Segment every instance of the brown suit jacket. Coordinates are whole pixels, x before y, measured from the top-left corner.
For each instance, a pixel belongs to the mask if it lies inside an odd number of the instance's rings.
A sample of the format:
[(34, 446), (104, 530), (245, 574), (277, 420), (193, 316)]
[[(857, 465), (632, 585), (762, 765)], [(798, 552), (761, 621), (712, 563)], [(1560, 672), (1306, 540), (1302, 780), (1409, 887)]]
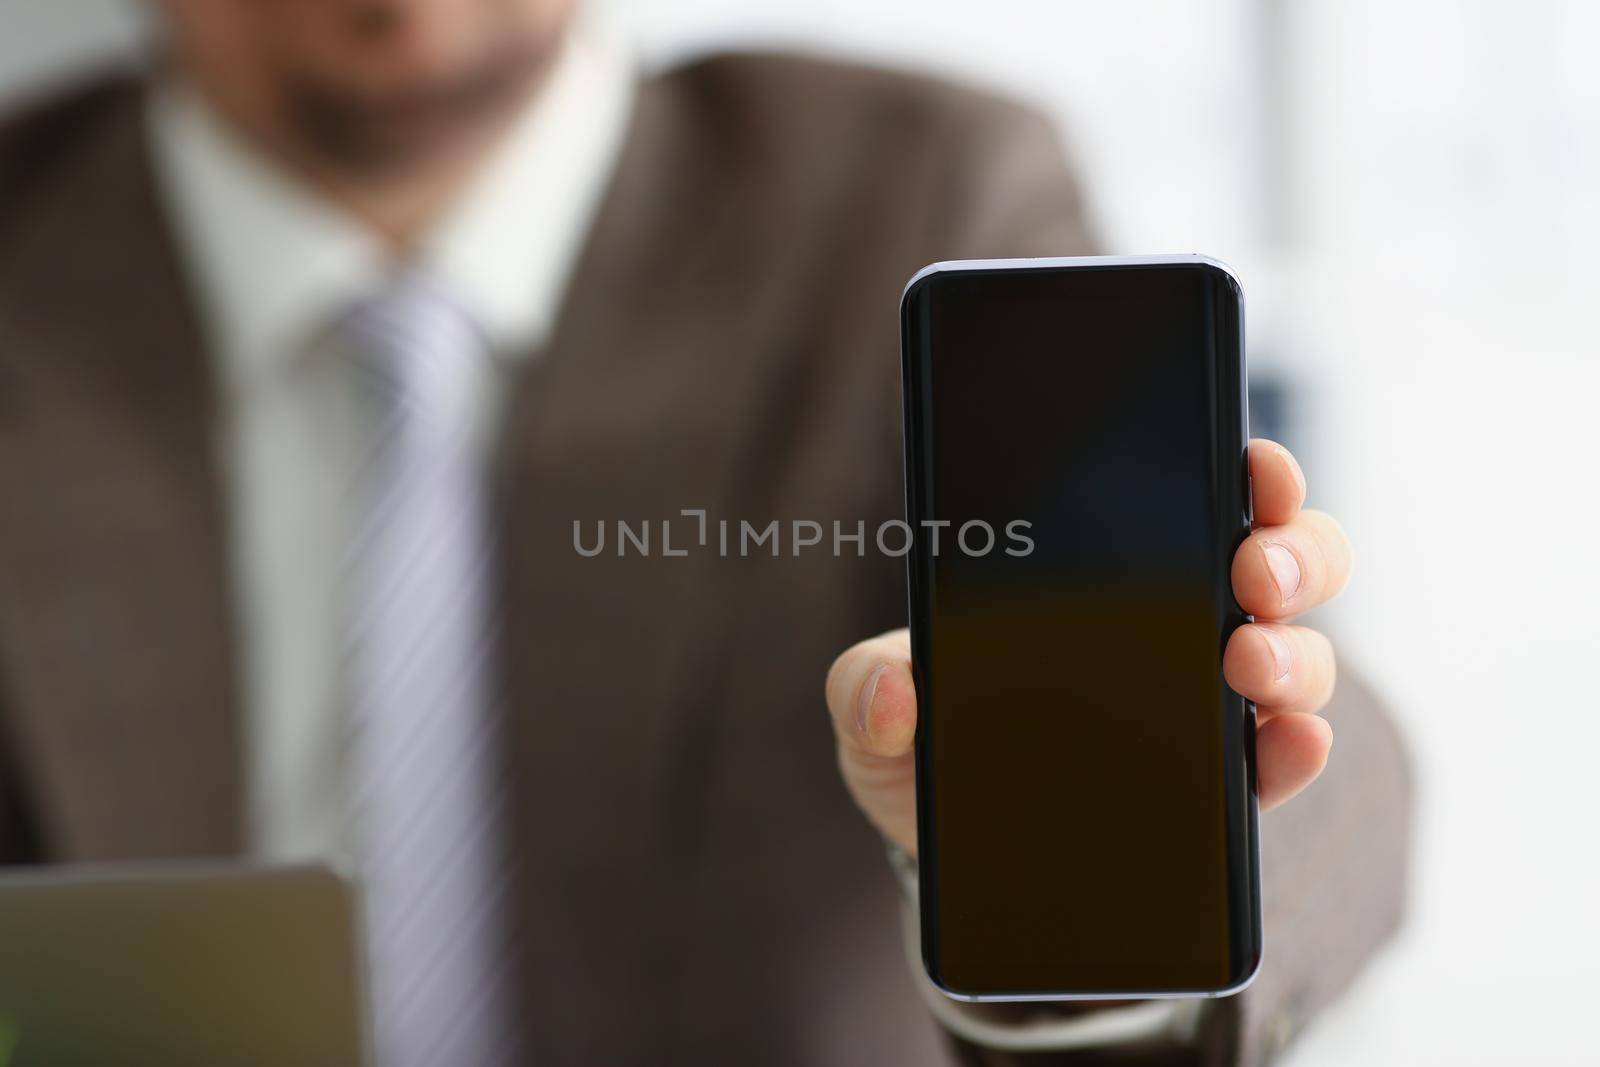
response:
[[(515, 776), (525, 1004), (537, 1064), (875, 1064), (940, 1062), (951, 1050), (916, 999), (898, 939), (896, 896), (880, 845), (840, 788), (820, 692), (826, 666), (851, 641), (905, 622), (902, 564), (879, 556), (579, 557), (572, 521), (670, 519), (693, 507), (716, 519), (880, 521), (901, 514), (896, 301), (907, 275), (935, 258), (1083, 253), (1091, 243), (1056, 143), (1038, 117), (987, 96), (910, 77), (799, 59), (724, 56), (655, 78), (642, 87), (627, 143), (548, 346), (517, 386), (499, 460), (507, 686), (515, 712), (504, 754)], [(240, 687), (213, 430), (219, 417), (188, 284), (173, 250), (141, 139), (139, 82), (110, 78), (17, 115), (0, 129), (0, 860), (22, 863), (233, 854), (242, 850)], [(1212, 1014), (1206, 1063), (1259, 1062), (1269, 1045), (1343, 986), (1394, 925), (1400, 906), (1409, 787), (1394, 733), (1361, 689), (1347, 684), (1330, 714), (1340, 733), (1333, 768), (1309, 796), (1266, 820), (1267, 963), (1254, 989)], [(1112, 1053), (1060, 1062), (1124, 1062)]]

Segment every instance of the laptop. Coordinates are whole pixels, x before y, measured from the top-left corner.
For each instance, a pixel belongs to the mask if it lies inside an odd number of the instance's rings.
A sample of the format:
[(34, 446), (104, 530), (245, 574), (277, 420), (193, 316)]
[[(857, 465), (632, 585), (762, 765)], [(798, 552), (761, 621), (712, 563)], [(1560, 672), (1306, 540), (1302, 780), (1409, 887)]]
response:
[(170, 864), (36, 869), (0, 874), (0, 1067), (179, 1067), (241, 1064), (253, 1067), (358, 1067), (365, 1062), (363, 991), (352, 892), (343, 879), (323, 867), (284, 868), (178, 863)]

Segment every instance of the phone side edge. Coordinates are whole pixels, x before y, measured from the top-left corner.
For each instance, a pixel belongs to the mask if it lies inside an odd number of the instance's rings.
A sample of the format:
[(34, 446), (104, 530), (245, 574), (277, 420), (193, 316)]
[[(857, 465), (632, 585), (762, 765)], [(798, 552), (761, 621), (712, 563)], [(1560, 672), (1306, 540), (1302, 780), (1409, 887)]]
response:
[(940, 966), (935, 923), (938, 907), (937, 891), (931, 890), (928, 874), (937, 870), (938, 857), (934, 842), (930, 771), (932, 720), (925, 712), (931, 693), (927, 645), (930, 616), (924, 559), (916, 536), (917, 517), (923, 508), (925, 466), (930, 460), (923, 421), (926, 415), (918, 396), (926, 390), (924, 361), (918, 348), (927, 342), (913, 316), (924, 314), (918, 299), (931, 279), (949, 266), (942, 262), (927, 265), (909, 279), (902, 293), (900, 307), (902, 394), (902, 432), (905, 516), (912, 533), (906, 558), (907, 616), (914, 688), (918, 699), (918, 715), (913, 748), (918, 846), (918, 956), (923, 970), (936, 989), (946, 989), (938, 977)]

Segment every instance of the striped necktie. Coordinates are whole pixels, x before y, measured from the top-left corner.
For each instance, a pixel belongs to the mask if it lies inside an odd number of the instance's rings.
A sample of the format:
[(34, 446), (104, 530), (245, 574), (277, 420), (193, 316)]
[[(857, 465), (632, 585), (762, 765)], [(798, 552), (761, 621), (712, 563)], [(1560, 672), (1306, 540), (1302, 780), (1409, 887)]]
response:
[(402, 274), (382, 293), (352, 310), (341, 334), (359, 390), (375, 412), (373, 445), (357, 479), (347, 563), (354, 820), (360, 851), (375, 1053), (378, 1067), (503, 1064), (515, 1056), (509, 1007), (510, 956), (501, 919), (509, 880), (502, 833), (506, 792), (498, 756), (500, 702), (493, 681), (494, 648), (486, 480), (471, 418), (479, 378), (489, 371), (486, 342), (472, 321), (441, 292), (415, 274)]

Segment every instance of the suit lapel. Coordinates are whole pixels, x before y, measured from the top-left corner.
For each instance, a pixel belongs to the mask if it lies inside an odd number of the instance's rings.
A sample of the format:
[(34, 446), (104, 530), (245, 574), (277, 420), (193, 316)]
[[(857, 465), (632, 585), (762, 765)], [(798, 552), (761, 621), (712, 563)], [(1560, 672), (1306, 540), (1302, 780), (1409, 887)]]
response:
[(49, 859), (225, 854), (242, 847), (237, 699), (222, 507), (211, 430), (212, 396), (203, 352), (153, 189), (143, 141), (138, 93), (124, 87), (101, 91), (60, 122), (49, 168), (7, 208), (11, 225), (0, 267), (0, 605), (0, 666), (6, 721)]
[[(668, 901), (641, 908), (638, 894), (672, 891), (658, 882), (664, 864), (693, 865), (695, 857), (675, 835), (698, 823), (682, 809), (702, 800), (673, 793), (683, 782), (704, 783), (690, 768), (711, 757), (706, 731), (721, 671), (704, 657), (716, 654), (727, 605), (714, 586), (715, 550), (697, 547), (698, 523), (680, 510), (704, 508), (716, 523), (758, 408), (747, 399), (772, 372), (772, 360), (727, 361), (749, 316), (738, 274), (748, 265), (728, 251), (737, 242), (711, 177), (680, 140), (692, 134), (682, 108), (655, 83), (642, 89), (627, 144), (579, 263), (550, 346), (529, 368), (512, 402), (502, 456), (506, 679), (513, 714), (507, 756), (515, 783), (518, 853), (528, 864), (521, 893), (539, 965), (529, 974), (536, 1028), (560, 1031), (566, 1019), (613, 995), (643, 1006), (655, 957), (648, 915), (673, 911)], [(617, 556), (616, 521), (650, 525), (650, 556)], [(606, 525), (606, 551), (587, 559), (574, 548), (574, 522), (591, 544), (598, 524)], [(672, 547), (690, 555), (668, 559), (662, 540), (663, 519), (672, 519)], [(629, 1048), (589, 1049), (596, 1059), (627, 1059)], [(652, 1032), (652, 1020), (641, 1019), (615, 1037)], [(607, 915), (604, 925), (576, 920)]]

